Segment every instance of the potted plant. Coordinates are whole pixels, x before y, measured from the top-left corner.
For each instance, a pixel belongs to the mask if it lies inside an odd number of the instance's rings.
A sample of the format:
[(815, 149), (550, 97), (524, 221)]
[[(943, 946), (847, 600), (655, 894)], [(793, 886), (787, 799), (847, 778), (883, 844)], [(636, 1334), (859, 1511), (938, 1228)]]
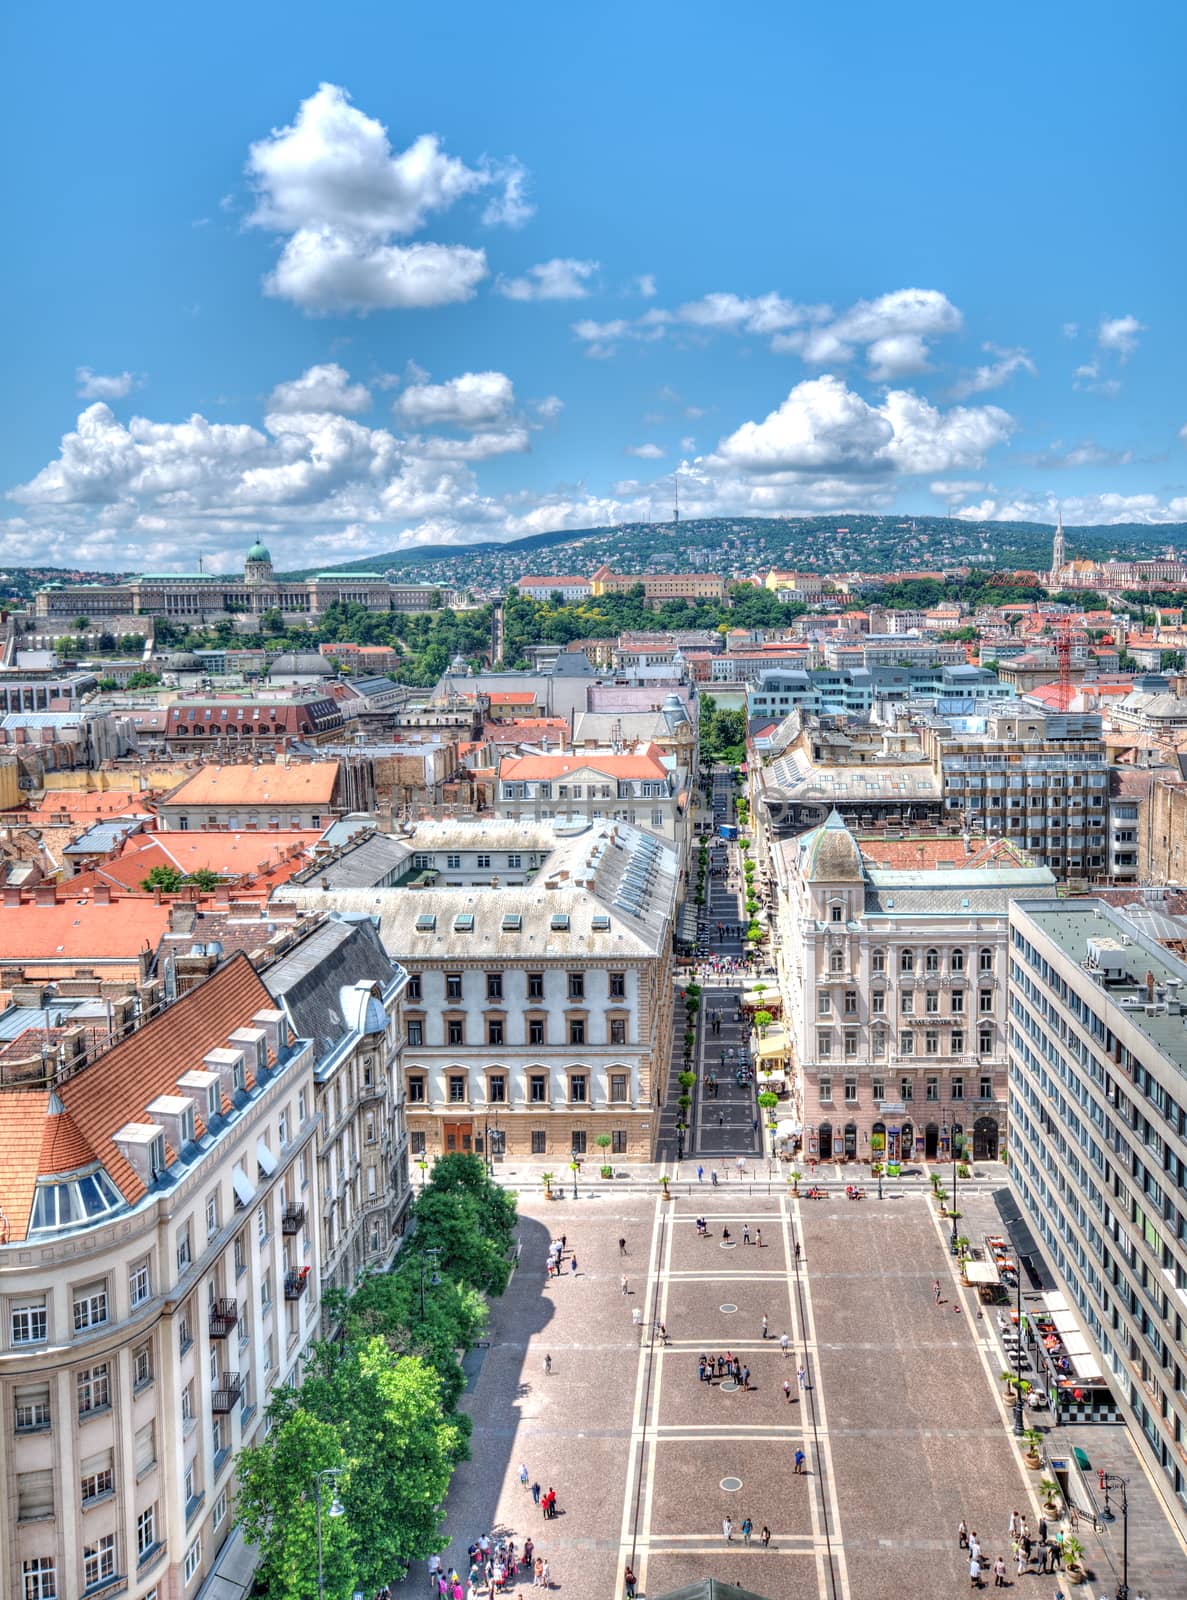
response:
[(600, 1169), (600, 1175), (604, 1178), (611, 1178), (613, 1174), (613, 1167), (605, 1162), (605, 1152), (610, 1148), (612, 1140), (610, 1135), (603, 1132), (596, 1136), (595, 1143), (603, 1154), (603, 1163)]
[(774, 1020), (773, 1015), (769, 1010), (761, 1009), (754, 1014), (754, 1025), (759, 1035), (760, 1039), (764, 1037), (767, 1030)]
[(696, 1080), (696, 1076), (694, 1072), (690, 1071), (682, 1071), (678, 1076), (679, 1083), (686, 1092), (690, 1091), (695, 1084)]
[(760, 1093), (757, 1097), (757, 1103), (768, 1115), (768, 1120), (778, 1103), (778, 1096), (772, 1091), (768, 1089)]
[(554, 1178), (554, 1174), (550, 1172), (546, 1172), (542, 1174), (542, 1181), (544, 1185), (545, 1193), (547, 1199), (552, 1199), (552, 1185)]
[(1038, 1470), (1042, 1464), (1040, 1452), (1043, 1436), (1040, 1430), (1032, 1428), (1023, 1431), (1022, 1438), (1025, 1445), (1025, 1456), (1026, 1464), (1033, 1470)]
[(958, 1164), (958, 1177), (963, 1180), (970, 1178), (970, 1170), (967, 1164), (963, 1161)]
[(1038, 1491), (1046, 1511), (1050, 1514), (1055, 1514), (1058, 1506), (1059, 1487), (1056, 1481), (1050, 1478), (1044, 1478), (1039, 1481)]
[(1081, 1541), (1073, 1535), (1068, 1534), (1064, 1536), (1062, 1543), (1063, 1559), (1068, 1572), (1081, 1577), (1084, 1572), (1084, 1547)]
[(660, 1176), (659, 1181), (661, 1185), (663, 1198), (665, 1200), (670, 1199), (669, 1190), (670, 1176), (666, 1174)]

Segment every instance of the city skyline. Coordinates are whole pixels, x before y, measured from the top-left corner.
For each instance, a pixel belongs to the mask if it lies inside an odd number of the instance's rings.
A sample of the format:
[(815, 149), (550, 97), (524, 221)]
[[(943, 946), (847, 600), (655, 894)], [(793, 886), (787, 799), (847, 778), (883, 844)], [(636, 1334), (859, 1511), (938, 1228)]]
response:
[[(4, 263), (10, 320), (0, 560), (143, 570), (231, 568), (258, 535), (285, 569), (420, 544), (463, 544), (670, 514), (674, 471), (686, 516), (881, 511), (1075, 523), (1187, 521), (1187, 401), (1181, 391), (1184, 315), (1166, 266), (1182, 243), (1182, 221), (1163, 205), (1183, 131), (1172, 75), (1181, 18), (1165, 13), (1161, 48), (1109, 32), (1108, 81), (1102, 80), (1104, 8), (1056, 8), (1029, 24), (1025, 57), (1008, 29), (989, 39), (925, 6), (905, 25), (877, 16), (733, 21), (726, 37), (708, 8), (548, 21), (546, 33), (463, 6), (452, 30), (409, 30), (368, 6), (326, 25), (314, 8), (256, 11), (228, 60), (219, 5), (192, 39), (146, 8), (110, 35), (81, 12), (53, 33), (35, 12), (8, 26), (13, 58), (25, 64), (5, 111), (23, 162), (9, 180), (10, 207), (27, 219)], [(1092, 84), (1106, 118), (1068, 92)]]

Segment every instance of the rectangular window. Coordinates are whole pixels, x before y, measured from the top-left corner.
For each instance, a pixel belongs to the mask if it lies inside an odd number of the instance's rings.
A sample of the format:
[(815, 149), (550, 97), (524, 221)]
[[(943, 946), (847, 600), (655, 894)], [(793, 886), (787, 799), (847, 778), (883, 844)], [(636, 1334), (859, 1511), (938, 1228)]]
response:
[(826, 1032), (818, 1032), (817, 1037), (817, 1055), (819, 1059), (827, 1059), (831, 1057), (831, 1035)]
[(529, 1102), (535, 1104), (547, 1103), (548, 1097), (548, 1080), (545, 1074), (532, 1074), (529, 1078)]
[(584, 1156), (587, 1151), (587, 1134), (585, 1130), (573, 1130), (571, 1134), (571, 1150), (574, 1157)]
[(875, 990), (871, 992), (871, 1013), (874, 1015), (885, 1015), (885, 1009), (886, 993), (882, 990)]
[(964, 1050), (964, 1034), (962, 1030), (953, 1030), (951, 1034), (950, 1045), (950, 1054), (957, 1055), (963, 1054)]
[(10, 1321), (11, 1341), (13, 1345), (21, 1345), (44, 1342), (47, 1338), (47, 1309), (45, 1299), (36, 1301), (15, 1303), (10, 1307)]
[(192, 1253), (190, 1232), (188, 1221), (178, 1232), (176, 1239), (176, 1250), (177, 1268), (179, 1276), (189, 1269), (192, 1259)]
[(98, 1282), (83, 1287), (75, 1292), (73, 1303), (73, 1323), (75, 1334), (106, 1324), (108, 1317), (108, 1300), (106, 1282)]
[(423, 1023), (421, 1019), (410, 1019), (407, 1024), (407, 1043), (414, 1048), (419, 1048), (423, 1046)]
[(829, 993), (823, 990), (817, 992), (817, 1015), (822, 1017), (831, 1015), (831, 997)]
[(992, 1013), (994, 996), (992, 990), (980, 990), (978, 998), (979, 1002), (978, 1007), (980, 1014)]
[(137, 1552), (138, 1560), (142, 1560), (156, 1546), (156, 1508), (155, 1503), (141, 1512), (137, 1517), (136, 1532)]
[(531, 1153), (534, 1155), (542, 1155), (546, 1153), (546, 1133), (541, 1130), (533, 1130), (531, 1133)]
[(903, 1015), (912, 1015), (914, 1011), (914, 995), (910, 992), (902, 992), (900, 995), (900, 1013)]
[(489, 870), (491, 863), (491, 857), (489, 853), (478, 853), (476, 859), (476, 865), (479, 870)]
[(460, 1046), (465, 1044), (464, 1031), (464, 1021), (459, 1018), (448, 1018), (446, 1024), (446, 1043), (451, 1046)]
[(925, 1099), (930, 1102), (938, 1101), (939, 1095), (939, 1081), (938, 1076), (927, 1076), (925, 1084)]
[(573, 1074), (569, 1081), (571, 1103), (582, 1104), (587, 1103), (587, 1092), (588, 1080), (584, 1074)]
[(219, 1528), (226, 1519), (227, 1509), (227, 1495), (224, 1489), (215, 1501), (212, 1518), (212, 1524), (215, 1529)]
[(129, 1272), (130, 1303), (133, 1308), (140, 1306), (151, 1297), (151, 1284), (150, 1263), (146, 1260), (132, 1266)]
[(615, 999), (625, 998), (626, 990), (626, 974), (622, 972), (611, 972), (608, 977), (610, 998)]
[(80, 1475), (80, 1496), (83, 1502), (94, 1500), (112, 1493), (114, 1488), (113, 1477), (113, 1453), (110, 1448), (94, 1456), (82, 1459)]
[(609, 1043), (623, 1046), (626, 1042), (626, 1020), (621, 1018), (612, 1018), (610, 1022), (610, 1036)]
[(116, 1569), (115, 1552), (115, 1534), (108, 1534), (99, 1537), (95, 1542), (84, 1546), (83, 1576), (85, 1586), (89, 1588), (109, 1581), (115, 1574)]
[(830, 908), (830, 919), (832, 923), (841, 923), (844, 919), (844, 906), (834, 904)]
[(963, 1077), (956, 1076), (951, 1079), (951, 1098), (954, 1100), (963, 1100), (964, 1096), (964, 1082)]
[(847, 1031), (844, 1035), (844, 1056), (849, 1059), (857, 1058), (858, 1050), (858, 1037), (856, 1033)]
[(52, 1469), (42, 1470), (17, 1474), (17, 1512), (19, 1521), (29, 1521), (54, 1516), (54, 1473)]
[(500, 1048), (504, 1042), (504, 1024), (502, 1019), (488, 1018), (487, 1025), (487, 1045)]
[(930, 1055), (938, 1055), (939, 1051), (939, 1033), (933, 1030), (929, 1029), (925, 1033), (925, 1054)]
[(134, 1469), (138, 1479), (152, 1469), (157, 1462), (155, 1422), (150, 1421), (135, 1431), (134, 1440)]
[(903, 1055), (913, 1055), (914, 1051), (914, 1036), (908, 1032), (904, 1032), (900, 1034), (899, 1045), (899, 1053)]
[(544, 998), (544, 974), (539, 972), (528, 972), (527, 977), (527, 997), (532, 1000), (539, 1000)]
[(852, 1104), (857, 1102), (857, 1082), (856, 1078), (846, 1078), (844, 1081), (844, 1099), (847, 1104)]
[(844, 991), (843, 1010), (845, 1016), (856, 1016), (858, 1009), (858, 999), (856, 991), (850, 990)]
[(184, 1561), (183, 1574), (184, 1582), (188, 1584), (199, 1571), (201, 1563), (201, 1539), (199, 1538), (187, 1549)]
[(414, 974), (409, 977), (406, 990), (406, 998), (411, 1001), (419, 1001), (422, 997), (422, 980), (420, 974)]
[(417, 1075), (408, 1077), (408, 1100), (410, 1104), (426, 1104), (426, 1079), (422, 1076)]
[(49, 1557), (35, 1557), (22, 1562), (23, 1595), (21, 1600), (58, 1600), (58, 1590), (56, 1582), (56, 1569), (53, 1559)]
[(983, 1055), (991, 1054), (993, 1050), (993, 1033), (991, 1029), (981, 1029), (979, 1032), (979, 1053)]
[(109, 1407), (111, 1403), (111, 1394), (109, 1364), (105, 1362), (80, 1370), (76, 1376), (77, 1409), (80, 1418)]
[(872, 1097), (875, 1103), (879, 1104), (885, 1100), (885, 1080), (879, 1077), (875, 1077), (872, 1081)]
[(507, 1095), (507, 1082), (505, 1074), (497, 1073), (489, 1075), (488, 1082), (488, 1099), (493, 1104), (501, 1104), (506, 1103)]
[(569, 1019), (569, 1045), (583, 1045), (585, 1041), (585, 1023), (583, 1019)]
[(871, 969), (874, 974), (882, 974), (885, 970), (885, 952), (882, 950), (876, 950), (872, 953), (871, 962)]
[(532, 1017), (528, 1021), (528, 1042), (532, 1045), (543, 1045), (545, 1041), (545, 1022), (543, 1018)]
[(900, 1098), (904, 1103), (913, 1100), (913, 1079), (904, 1076), (900, 1080)]
[(487, 1000), (501, 1000), (503, 996), (503, 973), (486, 973), (486, 980)]
[(979, 1099), (988, 1100), (994, 1098), (993, 1083), (992, 1076), (982, 1075), (979, 1081)]
[(956, 990), (951, 993), (951, 1010), (954, 1015), (962, 1014), (964, 1010), (964, 995), (962, 991)]
[(446, 857), (446, 864), (447, 870), (459, 870), (461, 865), (461, 857), (459, 853), (448, 853)]
[(585, 995), (584, 974), (579, 972), (569, 972), (568, 977), (568, 996), (569, 1000), (578, 999), (583, 999)]
[(925, 993), (925, 1012), (928, 1014), (936, 1014), (939, 1010), (939, 991), (930, 990)]
[(426, 1149), (426, 1134), (422, 1131), (410, 1131), (410, 1153), (414, 1156), (424, 1156)]
[(47, 1429), (51, 1426), (50, 1391), (48, 1383), (17, 1386), (14, 1393), (14, 1425), (17, 1432), (32, 1432)]
[(450, 973), (445, 975), (445, 996), (447, 1000), (460, 1001), (463, 997), (463, 982), (461, 973)]
[(611, 1155), (625, 1155), (627, 1151), (627, 1134), (625, 1130), (611, 1130)]
[(464, 1103), (467, 1098), (467, 1079), (465, 1074), (451, 1074), (448, 1078), (448, 1097), (451, 1104)]
[(613, 1105), (625, 1105), (627, 1101), (627, 1085), (629, 1081), (625, 1072), (611, 1072), (610, 1077), (610, 1100)]

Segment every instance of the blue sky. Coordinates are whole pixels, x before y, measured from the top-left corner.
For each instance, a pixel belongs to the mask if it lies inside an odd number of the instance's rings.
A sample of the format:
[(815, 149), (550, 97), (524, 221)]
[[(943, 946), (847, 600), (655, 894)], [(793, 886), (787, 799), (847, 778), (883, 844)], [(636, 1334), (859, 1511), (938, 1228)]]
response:
[(10, 9), (5, 26), (8, 245), (0, 258), (6, 317), (0, 558), (108, 566), (233, 565), (260, 534), (280, 565), (336, 560), (411, 543), (466, 542), (667, 512), (676, 468), (687, 515), (895, 509), (1088, 522), (1187, 520), (1182, 67), (1187, 40), (1182, 8), (875, 6), (476, 6), (316, 5)]

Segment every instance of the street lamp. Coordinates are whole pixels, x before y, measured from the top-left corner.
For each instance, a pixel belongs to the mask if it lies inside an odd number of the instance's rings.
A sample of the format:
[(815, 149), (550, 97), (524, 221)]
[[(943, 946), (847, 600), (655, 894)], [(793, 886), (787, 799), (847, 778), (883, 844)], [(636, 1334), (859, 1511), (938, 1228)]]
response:
[(314, 1474), (312, 1479), (315, 1495), (317, 1535), (317, 1578), (318, 1600), (322, 1600), (325, 1588), (323, 1565), (322, 1519), (322, 1483), (330, 1480), (334, 1485), (332, 1500), (326, 1514), (331, 1517), (339, 1517), (345, 1514), (345, 1510), (338, 1496), (337, 1483), (343, 1469), (337, 1468), (327, 1468)]
[(1015, 1346), (1016, 1374), (1013, 1425), (1015, 1437), (1021, 1437), (1024, 1430), (1023, 1400), (1021, 1387), (1022, 1355), (1022, 1332), (1021, 1267), (1021, 1256), (1019, 1255), (1015, 1268), (1017, 1293), (1016, 1302), (1016, 1325), (1017, 1337)]
[(432, 1269), (429, 1286), (434, 1288), (440, 1285), (441, 1279), (436, 1267), (442, 1252), (437, 1248), (430, 1248), (425, 1250), (419, 1259), (420, 1309), (420, 1319), (424, 1320), (426, 1312), (425, 1290), (426, 1272), (426, 1259), (430, 1261)]
[(573, 1199), (578, 1200), (578, 1176), (580, 1165), (579, 1155), (577, 1149), (572, 1149), (570, 1165), (573, 1177)]
[(1123, 1526), (1122, 1575), (1114, 1600), (1128, 1600), (1129, 1595), (1128, 1574), (1128, 1518), (1127, 1479), (1119, 1474), (1103, 1472), (1101, 1476), (1101, 1483), (1105, 1493), (1104, 1512), (1106, 1516), (1111, 1516), (1111, 1509), (1109, 1503), (1109, 1494), (1111, 1490), (1119, 1491), (1121, 1498), (1121, 1510)]
[(951, 1248), (954, 1256), (957, 1250), (957, 1140), (954, 1130), (952, 1140), (952, 1194), (950, 1215), (952, 1223), (951, 1234)]

